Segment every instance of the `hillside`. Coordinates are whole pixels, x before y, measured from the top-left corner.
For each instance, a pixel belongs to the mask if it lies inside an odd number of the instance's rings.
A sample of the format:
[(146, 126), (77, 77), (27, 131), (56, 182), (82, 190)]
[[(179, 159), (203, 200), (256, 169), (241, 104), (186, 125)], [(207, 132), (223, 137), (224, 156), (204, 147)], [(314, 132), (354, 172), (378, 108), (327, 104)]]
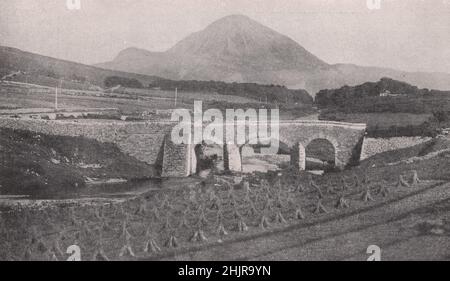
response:
[(16, 73), (15, 80), (24, 81), (28, 79), (30, 82), (46, 86), (55, 86), (59, 84), (59, 79), (63, 79), (65, 83), (70, 83), (69, 88), (88, 88), (93, 86), (104, 87), (104, 82), (107, 77), (116, 76), (139, 80), (142, 84), (148, 84), (154, 81), (156, 77), (103, 69), (96, 67), (58, 59), (22, 51), (18, 49), (8, 47), (0, 46), (0, 78), (12, 73)]
[(41, 196), (47, 194), (68, 194), (76, 192), (86, 187), (86, 178), (108, 179), (112, 178), (139, 179), (149, 178), (155, 175), (153, 167), (122, 153), (115, 145), (102, 143), (81, 137), (71, 137), (51, 136), (23, 131), (4, 129), (0, 129), (0, 149), (2, 156), (0, 163), (0, 195), (19, 194), (34, 196)]
[(367, 134), (372, 137), (429, 136), (435, 136), (440, 130), (448, 127), (450, 118), (450, 91), (443, 91), (424, 89), (399, 81), (388, 78), (383, 78), (377, 82), (369, 82), (352, 87), (346, 86), (336, 89), (321, 90), (316, 96), (315, 102), (321, 110), (320, 119), (347, 122), (362, 122), (368, 125)]
[[(26, 52), (12, 48), (0, 46), (0, 78), (50, 87), (61, 86), (66, 89), (85, 90), (102, 90), (102, 88), (111, 88), (119, 85), (124, 87), (137, 89), (150, 87), (173, 91), (177, 88), (181, 92), (201, 93), (213, 95), (235, 96), (268, 102), (312, 104), (313, 100), (310, 94), (304, 90), (290, 90), (283, 86), (273, 85), (263, 85), (252, 83), (229, 83), (210, 81), (178, 81), (152, 76), (110, 70), (57, 59)], [(169, 95), (170, 99), (174, 95), (170, 91)]]
[(315, 103), (322, 108), (338, 107), (340, 111), (355, 113), (362, 112), (398, 112), (421, 113), (429, 113), (447, 104), (450, 97), (450, 91), (441, 91), (437, 90), (421, 89), (408, 83), (388, 78), (383, 78), (377, 82), (369, 82), (355, 86), (346, 86), (336, 89), (331, 89), (321, 90), (316, 96)]
[(298, 89), (304, 89), (313, 94), (323, 89), (341, 87), (345, 85), (355, 85), (370, 81), (376, 81), (384, 77), (389, 77), (411, 83), (424, 88), (431, 88), (443, 90), (450, 89), (450, 74), (440, 73), (413, 73), (384, 68), (366, 67), (347, 64), (330, 65), (312, 54), (295, 41), (245, 16), (233, 15), (215, 21), (203, 30), (190, 35), (165, 52), (152, 52), (135, 48), (129, 48), (121, 51), (113, 61), (97, 65), (104, 68), (158, 76), (175, 80), (192, 80), (237, 82), (284, 85), (289, 88)]

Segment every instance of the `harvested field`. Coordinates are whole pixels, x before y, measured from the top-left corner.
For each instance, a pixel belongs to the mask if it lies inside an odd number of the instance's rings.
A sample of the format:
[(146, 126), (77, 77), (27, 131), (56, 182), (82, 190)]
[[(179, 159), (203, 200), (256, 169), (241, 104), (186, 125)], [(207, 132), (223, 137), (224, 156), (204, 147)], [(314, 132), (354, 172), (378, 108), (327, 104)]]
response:
[[(210, 248), (210, 255), (214, 253), (214, 245), (228, 245), (234, 241), (247, 241), (254, 246), (247, 255), (267, 247), (256, 247), (253, 243), (255, 239), (286, 228), (302, 226), (308, 227), (322, 221), (328, 221), (374, 208), (380, 204), (387, 204), (437, 185), (435, 181), (401, 187), (397, 182), (387, 181), (382, 184), (375, 184), (380, 181), (364, 182), (356, 178), (347, 177), (339, 184), (332, 184), (339, 181), (316, 180), (316, 184), (309, 184), (306, 176), (275, 178), (260, 181), (258, 176), (247, 178), (251, 184), (249, 189), (234, 185), (231, 177), (216, 177), (206, 182), (180, 189), (152, 191), (143, 196), (122, 202), (91, 205), (70, 204), (61, 205), (55, 204), (31, 210), (26, 208), (17, 207), (2, 210), (2, 233), (7, 239), (2, 240), (3, 255), (0, 254), (1, 259), (12, 260), (19, 259), (44, 260), (65, 259), (64, 249), (76, 243), (81, 249), (83, 258), (89, 260), (98, 252), (102, 252), (110, 259), (118, 260), (129, 259), (162, 259), (180, 257), (191, 259), (204, 259), (199, 256), (189, 254)], [(235, 259), (240, 257), (231, 250), (229, 258)], [(133, 250), (123, 252), (128, 247)], [(318, 196), (324, 196), (320, 202)]]

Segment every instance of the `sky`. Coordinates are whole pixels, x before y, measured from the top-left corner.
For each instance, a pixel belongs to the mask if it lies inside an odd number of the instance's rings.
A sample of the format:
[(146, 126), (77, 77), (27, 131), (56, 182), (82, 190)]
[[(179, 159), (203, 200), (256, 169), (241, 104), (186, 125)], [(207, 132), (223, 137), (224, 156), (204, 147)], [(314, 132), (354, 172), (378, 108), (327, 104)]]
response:
[[(154, 51), (164, 51), (193, 32), (201, 30), (214, 21), (222, 17), (233, 14), (243, 14), (293, 39), (321, 59), (329, 63), (353, 63), (358, 65), (387, 67), (409, 71), (450, 72), (450, 0), (81, 0), (81, 9), (69, 9), (66, 2), (79, 0), (0, 0), (0, 44), (49, 56), (90, 64), (112, 60), (122, 50), (129, 47), (136, 47)], [(369, 9), (368, 2), (380, 2), (379, 9)]]

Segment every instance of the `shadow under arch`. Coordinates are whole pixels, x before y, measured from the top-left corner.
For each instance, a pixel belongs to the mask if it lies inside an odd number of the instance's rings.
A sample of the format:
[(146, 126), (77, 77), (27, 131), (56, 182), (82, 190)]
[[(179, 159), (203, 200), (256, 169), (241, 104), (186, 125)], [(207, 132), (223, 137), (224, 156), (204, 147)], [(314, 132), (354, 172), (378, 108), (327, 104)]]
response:
[[(338, 168), (342, 168), (339, 165), (339, 160), (337, 156), (338, 152), (337, 150), (338, 144), (337, 140), (333, 138), (326, 137), (320, 136), (312, 137), (306, 140), (301, 140), (295, 143), (292, 148), (291, 157), (291, 165), (300, 171), (309, 170), (311, 169), (324, 170), (324, 171)], [(308, 167), (307, 166), (307, 157), (310, 159)], [(313, 167), (310, 166), (311, 162), (313, 162)], [(314, 165), (315, 161), (318, 165)]]
[(308, 170), (325, 170), (323, 171), (331, 170), (336, 168), (337, 160), (337, 155), (336, 151), (337, 143), (331, 139), (325, 138), (315, 138), (305, 145), (305, 169)]
[(287, 143), (273, 139), (267, 139), (262, 142), (256, 140), (248, 141), (243, 145), (239, 145), (239, 152), (241, 159), (242, 170), (245, 173), (275, 171), (281, 169), (290, 167), (291, 147)]
[(208, 144), (203, 142), (194, 146), (194, 147), (195, 167), (195, 174), (199, 174), (203, 171), (208, 170), (224, 169), (221, 167), (223, 160), (223, 146), (218, 144)]
[[(246, 150), (248, 151), (253, 150), (255, 154), (260, 154), (271, 155), (269, 154), (278, 155), (290, 155), (292, 147), (288, 143), (281, 140), (277, 140), (272, 138), (273, 139), (267, 139), (261, 142), (259, 139), (248, 140), (245, 144), (238, 146), (241, 154)], [(275, 150), (269, 148), (276, 145), (277, 146)]]

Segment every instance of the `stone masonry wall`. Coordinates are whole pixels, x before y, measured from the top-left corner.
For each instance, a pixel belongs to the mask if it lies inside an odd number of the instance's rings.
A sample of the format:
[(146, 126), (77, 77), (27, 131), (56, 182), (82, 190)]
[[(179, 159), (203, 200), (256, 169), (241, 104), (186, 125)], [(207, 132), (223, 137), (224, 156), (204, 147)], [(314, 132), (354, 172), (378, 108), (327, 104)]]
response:
[[(164, 144), (165, 136), (170, 133), (174, 123), (168, 122), (126, 122), (107, 120), (59, 120), (55, 121), (35, 119), (0, 118), (0, 127), (18, 130), (26, 130), (49, 135), (72, 136), (81, 136), (106, 143), (113, 143), (117, 145), (121, 151), (139, 160), (152, 165), (163, 167), (161, 152)], [(166, 162), (166, 173), (175, 176), (186, 176), (183, 170), (190, 169), (188, 164), (183, 166), (167, 165), (172, 161), (171, 157), (178, 159), (178, 157), (184, 157), (183, 147), (177, 149), (178, 154), (172, 153), (163, 158)], [(171, 171), (171, 167), (175, 170)]]
[(191, 159), (193, 150), (191, 145), (177, 145), (170, 141), (170, 140), (167, 136), (164, 142), (162, 171), (161, 176), (164, 177), (185, 177), (190, 176), (191, 172)]
[[(310, 122), (280, 123), (280, 140), (291, 147), (300, 143), (303, 151), (314, 139), (324, 139), (329, 141), (335, 148), (336, 166), (341, 168), (359, 161), (361, 152), (362, 141), (364, 138), (366, 128), (365, 124), (356, 124), (318, 121)], [(303, 160), (299, 159), (299, 163), (303, 163)]]
[(392, 138), (365, 138), (361, 156), (362, 160), (369, 158), (377, 154), (382, 153), (388, 151), (406, 148), (414, 146), (431, 140), (431, 138), (425, 137), (396, 137)]

